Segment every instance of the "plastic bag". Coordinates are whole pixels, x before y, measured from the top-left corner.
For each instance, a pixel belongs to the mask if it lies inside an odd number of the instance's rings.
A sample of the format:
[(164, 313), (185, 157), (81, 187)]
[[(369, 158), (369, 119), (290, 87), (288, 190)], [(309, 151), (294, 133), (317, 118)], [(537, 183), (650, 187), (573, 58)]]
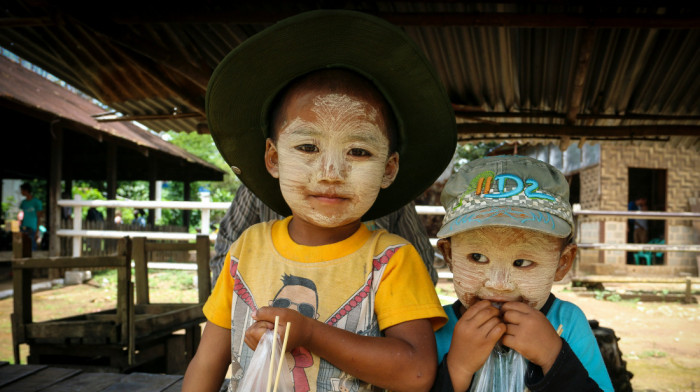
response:
[[(268, 330), (261, 338), (243, 377), (238, 384), (238, 391), (245, 392), (264, 392), (268, 391), (267, 386), (272, 347), (272, 341), (274, 333), (272, 330)], [(277, 340), (275, 347), (272, 380), (271, 378), (269, 391), (273, 391), (275, 380), (280, 359), (280, 355), (282, 355), (282, 365), (280, 371), (279, 380), (276, 391), (279, 392), (293, 392), (293, 381), (283, 353), (281, 351), (281, 344), (279, 336), (275, 336)]]
[(525, 388), (524, 378), (527, 365), (524, 357), (516, 351), (503, 346), (501, 344), (497, 344), (482, 367), (474, 376), (470, 392), (523, 392)]

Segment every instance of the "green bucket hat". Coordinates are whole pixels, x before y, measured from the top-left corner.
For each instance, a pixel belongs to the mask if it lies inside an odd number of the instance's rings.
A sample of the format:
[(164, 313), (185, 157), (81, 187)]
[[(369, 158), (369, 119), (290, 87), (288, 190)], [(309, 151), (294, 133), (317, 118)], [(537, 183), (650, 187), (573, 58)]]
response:
[(378, 17), (356, 11), (336, 10), (315, 10), (285, 19), (249, 38), (227, 55), (216, 68), (209, 82), (206, 97), (206, 113), (211, 134), (219, 151), (243, 183), (270, 208), (283, 215), (290, 215), (291, 211), (282, 196), (278, 181), (267, 172), (264, 163), (265, 141), (269, 133), (268, 122), (270, 107), (276, 96), (287, 84), (298, 77), (313, 71), (331, 68), (343, 68), (356, 72), (371, 81), (386, 98), (396, 119), (399, 159), (399, 172), (393, 184), (380, 192), (372, 208), (363, 216), (363, 221), (381, 217), (412, 201), (433, 183), (451, 161), (456, 145), (456, 124), (453, 109), (442, 84), (431, 64), (412, 40), (399, 28)]

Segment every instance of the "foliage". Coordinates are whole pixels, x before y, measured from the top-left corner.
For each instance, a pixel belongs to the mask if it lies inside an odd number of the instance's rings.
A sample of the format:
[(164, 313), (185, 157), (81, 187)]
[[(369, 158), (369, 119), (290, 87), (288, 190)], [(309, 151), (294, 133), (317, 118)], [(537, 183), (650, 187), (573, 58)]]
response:
[(500, 144), (496, 142), (486, 142), (488, 143), (478, 142), (480, 143), (468, 144), (461, 144), (457, 146), (454, 167), (455, 172), (459, 170), (459, 168), (470, 161), (486, 156), (489, 152)]
[[(230, 169), (216, 147), (211, 136), (207, 134), (201, 134), (169, 131), (161, 133), (161, 137), (173, 144), (182, 148), (204, 160), (219, 167), (227, 173), (230, 173)], [(229, 202), (233, 200), (233, 197), (240, 184), (238, 178), (230, 174), (226, 174), (222, 182), (199, 181), (193, 182), (190, 188), (190, 200), (200, 200), (199, 193), (200, 188), (207, 189), (210, 193), (211, 202)], [(201, 212), (196, 210), (191, 213), (190, 222), (191, 227), (198, 227), (201, 219)], [(221, 210), (211, 211), (211, 223), (220, 221), (225, 212)], [(172, 193), (182, 195), (182, 183), (177, 184), (172, 184)], [(168, 213), (173, 220), (178, 219), (182, 212), (173, 210)], [(183, 200), (182, 196), (171, 200)], [(166, 215), (164, 210), (163, 219), (165, 220)], [(162, 195), (166, 198), (165, 191)]]

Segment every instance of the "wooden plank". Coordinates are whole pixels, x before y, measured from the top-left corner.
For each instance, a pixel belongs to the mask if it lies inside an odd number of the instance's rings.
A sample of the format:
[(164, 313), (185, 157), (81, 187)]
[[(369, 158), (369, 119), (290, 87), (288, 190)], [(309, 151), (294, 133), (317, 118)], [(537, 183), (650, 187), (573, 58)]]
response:
[[(192, 243), (166, 243), (146, 242), (146, 252), (161, 251), (187, 251), (196, 249), (196, 244)], [(208, 243), (209, 241), (209, 237), (205, 236)], [(139, 237), (135, 237), (134, 240), (137, 238)]]
[(198, 280), (198, 297), (199, 303), (205, 303), (208, 298), (211, 291), (211, 280), (209, 264), (210, 254), (210, 245), (208, 236), (198, 235), (196, 243), (197, 274)]
[(112, 343), (116, 343), (115, 339), (117, 334), (116, 332), (118, 327), (110, 322), (106, 322), (93, 320), (87, 320), (83, 321), (66, 321), (54, 322), (50, 321), (25, 325), (25, 339), (58, 338), (64, 339), (71, 338), (94, 337), (98, 336), (107, 339), (112, 338)]
[(163, 391), (179, 381), (182, 380), (183, 376), (140, 373), (131, 373), (121, 380), (118, 384), (114, 384), (104, 390), (103, 392), (156, 392)]
[(86, 269), (102, 267), (125, 267), (131, 264), (122, 256), (83, 256), (81, 257), (52, 257), (41, 259), (23, 258), (13, 260), (12, 268), (16, 270), (21, 269), (50, 268), (79, 268)]
[(47, 367), (46, 365), (12, 365), (0, 367), (0, 387), (3, 387), (18, 380), (35, 373)]
[(102, 390), (120, 382), (127, 375), (115, 373), (81, 373), (81, 374), (61, 382), (53, 386), (50, 390), (52, 392), (87, 392), (102, 391)]
[(179, 380), (174, 384), (167, 388), (162, 391), (164, 392), (181, 392), (183, 384), (183, 380)]
[(134, 267), (134, 277), (136, 289), (136, 304), (148, 304), (150, 301), (149, 297), (148, 278), (148, 274), (146, 254), (146, 237), (136, 237), (132, 240)]
[(80, 369), (71, 369), (55, 367), (48, 367), (14, 382), (10, 385), (6, 385), (5, 387), (0, 387), (0, 392), (35, 392), (50, 387), (56, 383), (74, 376), (82, 372)]

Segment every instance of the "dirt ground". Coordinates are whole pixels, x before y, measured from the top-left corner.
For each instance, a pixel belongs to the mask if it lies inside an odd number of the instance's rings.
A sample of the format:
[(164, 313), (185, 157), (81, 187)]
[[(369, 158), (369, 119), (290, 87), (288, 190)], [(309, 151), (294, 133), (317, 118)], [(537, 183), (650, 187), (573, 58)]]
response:
[[(643, 302), (612, 297), (607, 300), (596, 299), (594, 293), (579, 293), (573, 290), (569, 284), (554, 285), (553, 292), (560, 298), (577, 304), (589, 318), (598, 320), (603, 327), (612, 328), (620, 339), (619, 344), (629, 371), (633, 373), (632, 384), (635, 392), (653, 392), (700, 391), (700, 308), (697, 303), (687, 305), (676, 302)], [(115, 302), (114, 291), (102, 286), (103, 282), (93, 280), (84, 285), (63, 287), (36, 293), (33, 298), (35, 321), (95, 311), (113, 307)], [(11, 297), (0, 300), (0, 361), (13, 362), (11, 330), (9, 321), (13, 302)], [(152, 287), (151, 293), (153, 302), (195, 302), (197, 295), (196, 289), (172, 289)], [(684, 286), (664, 285), (609, 285), (605, 288), (615, 295), (640, 290), (651, 292), (683, 292)], [(440, 282), (437, 289), (441, 296), (454, 296), (451, 282)], [(22, 359), (27, 356), (26, 346), (21, 346)], [(700, 287), (694, 287), (696, 296)]]

